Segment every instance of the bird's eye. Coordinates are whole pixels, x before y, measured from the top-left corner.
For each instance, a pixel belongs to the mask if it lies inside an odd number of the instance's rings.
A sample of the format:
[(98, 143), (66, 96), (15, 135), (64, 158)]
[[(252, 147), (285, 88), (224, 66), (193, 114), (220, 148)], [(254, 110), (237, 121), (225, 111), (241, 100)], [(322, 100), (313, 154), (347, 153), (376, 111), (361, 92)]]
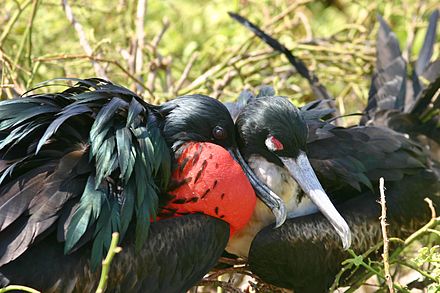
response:
[(212, 129), (212, 134), (214, 138), (218, 140), (222, 140), (227, 138), (227, 133), (225, 129), (223, 127), (219, 126), (215, 126), (213, 130)]
[(283, 145), (278, 139), (271, 135), (269, 135), (265, 141), (265, 144), (267, 148), (271, 151), (278, 151), (283, 150), (284, 146)]

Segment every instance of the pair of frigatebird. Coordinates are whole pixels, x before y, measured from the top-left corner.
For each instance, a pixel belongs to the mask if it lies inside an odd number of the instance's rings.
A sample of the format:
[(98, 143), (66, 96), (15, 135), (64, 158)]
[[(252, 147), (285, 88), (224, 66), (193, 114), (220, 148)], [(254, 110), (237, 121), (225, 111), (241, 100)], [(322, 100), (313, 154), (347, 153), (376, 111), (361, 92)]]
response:
[[(75, 85), (60, 93), (48, 94), (37, 94), (2, 102), (0, 106), (1, 153), (0, 228), (0, 269), (2, 285), (13, 283), (32, 286), (43, 291), (76, 292), (90, 292), (97, 284), (96, 268), (109, 246), (112, 232), (120, 232), (125, 251), (115, 263), (110, 276), (109, 291), (140, 292), (179, 292), (188, 289), (214, 265), (224, 248), (231, 232), (240, 229), (249, 218), (255, 205), (255, 194), (241, 167), (230, 157), (236, 153), (234, 124), (225, 106), (210, 97), (198, 95), (181, 97), (159, 106), (149, 105), (131, 91), (102, 79), (75, 80)], [(160, 221), (149, 231), (150, 221), (182, 214), (181, 218)], [(213, 216), (226, 222), (206, 217), (184, 215), (198, 212)]]
[[(230, 248), (243, 230), (256, 223), (253, 235), (257, 234), (249, 254), (252, 269), (266, 280), (282, 286), (302, 288), (293, 276), (307, 273), (305, 280), (314, 277), (301, 260), (310, 254), (320, 262), (319, 251), (326, 237), (335, 243), (333, 233), (315, 228), (327, 225), (318, 214), (293, 219), (280, 229), (257, 231), (274, 219), (267, 216), (269, 210), (258, 202), (254, 212), (255, 198), (244, 174), (225, 149), (240, 156), (234, 149), (237, 135), (238, 145), (254, 172), (281, 196), (291, 196), (287, 204), (293, 217), (305, 212), (295, 207), (307, 206), (306, 214), (315, 209), (301, 194), (295, 181), (319, 203), (324, 193), (314, 179), (301, 171), (310, 167), (304, 155), (307, 141), (308, 152), (317, 155), (311, 161), (335, 201), (342, 202), (357, 195), (356, 200), (362, 202), (371, 192), (366, 189), (355, 191), (381, 174), (389, 172), (415, 189), (420, 185), (435, 187), (433, 174), (429, 171), (428, 160), (420, 147), (403, 136), (382, 128), (370, 127), (345, 130), (320, 121), (323, 111), (314, 111), (313, 105), (299, 111), (284, 98), (273, 96), (273, 92), (266, 90), (243, 109), (237, 120), (238, 133), (224, 107), (215, 100), (201, 96), (189, 96), (174, 100), (159, 107), (146, 104), (128, 90), (100, 80), (85, 80), (62, 93), (37, 95), (1, 104), (2, 156), (1, 218), (2, 222), (0, 250), (3, 264), (0, 269), (3, 286), (9, 282), (27, 284), (48, 291), (90, 291), (97, 285), (97, 273), (92, 270), (107, 248), (111, 231), (118, 231), (126, 237), (122, 244), (126, 251), (116, 258), (111, 270), (109, 289), (115, 291), (181, 292), (190, 287), (213, 266), (226, 245), (232, 229)], [(240, 159), (259, 195), (271, 195), (263, 199), (280, 218), (279, 223), (283, 220), (282, 201), (254, 176)], [(324, 199), (324, 208), (347, 244), (350, 240), (343, 220), (332, 217), (335, 211)], [(368, 219), (376, 212), (369, 200), (358, 213)], [(146, 240), (149, 223), (157, 213), (162, 218), (178, 215), (183, 217), (163, 219), (153, 224)], [(402, 209), (415, 203), (404, 197), (395, 201)], [(341, 206), (350, 218), (354, 211), (351, 200)], [(197, 211), (211, 216), (187, 215)], [(234, 193), (238, 185), (243, 185), (240, 194)], [(249, 247), (250, 242), (244, 237), (243, 245)], [(331, 152), (331, 145), (337, 145), (337, 152)], [(309, 249), (318, 240), (318, 249)], [(311, 257), (309, 267), (317, 266)], [(355, 215), (352, 223), (363, 219)], [(308, 137), (306, 123), (311, 130)]]
[[(379, 220), (380, 207), (377, 203), (378, 178), (385, 177), (387, 190), (388, 219), (391, 235), (404, 237), (429, 219), (430, 211), (422, 199), (428, 195), (438, 207), (440, 200), (439, 157), (438, 150), (440, 135), (440, 100), (437, 96), (440, 88), (440, 60), (430, 62), (435, 41), (438, 11), (431, 16), (424, 44), (410, 79), (407, 79), (407, 63), (402, 57), (397, 39), (383, 19), (379, 16), (380, 26), (377, 39), (377, 70), (373, 77), (367, 106), (359, 126), (348, 128), (337, 127), (329, 123), (315, 120), (328, 114), (327, 101), (318, 101), (305, 106), (303, 114), (309, 127), (307, 153), (312, 165), (325, 189), (341, 214), (348, 223), (352, 232), (352, 249), (359, 253), (364, 252), (381, 239)], [(332, 228), (320, 213), (312, 214), (301, 206), (305, 198), (299, 193), (296, 198), (296, 210), (289, 210), (294, 217), (276, 230), (269, 226), (251, 237), (253, 243), (242, 250), (236, 245), (229, 248), (239, 254), (248, 254), (251, 270), (267, 282), (299, 292), (326, 292), (333, 282), (342, 262), (349, 254), (342, 249)], [(245, 157), (261, 179), (278, 194), (283, 194), (283, 190), (296, 189), (295, 184), (282, 182), (289, 164), (275, 160), (267, 162), (268, 155), (258, 156), (262, 153), (252, 148), (243, 150)], [(329, 98), (328, 94), (316, 77), (308, 71), (303, 62), (294, 56), (289, 50), (246, 19), (236, 14), (230, 15), (243, 24), (274, 49), (284, 54), (297, 71), (309, 81), (315, 93), (322, 98)], [(282, 120), (268, 122), (267, 116), (285, 117), (288, 107), (281, 110), (275, 105), (278, 97), (270, 97), (260, 100), (247, 97), (251, 104), (264, 104), (263, 110), (274, 114), (260, 113), (251, 125), (257, 132), (270, 126), (284, 134), (298, 126), (298, 119)], [(255, 134), (247, 138), (249, 119), (244, 118), (245, 122), (238, 121), (238, 132), (245, 142), (251, 141)], [(242, 118), (248, 116), (255, 116), (252, 107), (246, 106), (241, 114)], [(269, 164), (275, 171), (269, 177)], [(429, 81), (425, 87), (421, 79)], [(292, 117), (296, 114), (291, 108)]]
[[(0, 277), (2, 286), (9, 284), (23, 284), (48, 292), (88, 292), (97, 286), (98, 278), (96, 269), (109, 247), (112, 232), (119, 232), (123, 238), (121, 245), (125, 251), (114, 261), (109, 278), (109, 290), (129, 292), (182, 292), (194, 285), (217, 261), (230, 238), (237, 234), (248, 224), (256, 205), (255, 190), (262, 201), (275, 216), (276, 225), (281, 225), (287, 216), (283, 201), (253, 173), (237, 149), (236, 135), (233, 121), (226, 107), (217, 100), (201, 95), (184, 96), (158, 106), (147, 104), (129, 90), (100, 79), (85, 80), (72, 80), (77, 83), (60, 93), (27, 95), (21, 98), (2, 102), (0, 106), (1, 155), (0, 200)], [(313, 174), (310, 164), (300, 165), (303, 175), (297, 181), (306, 180), (303, 187), (317, 204), (333, 215), (338, 216), (323, 190), (314, 190), (320, 184), (316, 180), (308, 180), (308, 173)], [(303, 122), (297, 130), (301, 131), (299, 144), (281, 144), (281, 133), (275, 131), (270, 135), (255, 138), (273, 151), (285, 149), (287, 158), (298, 155), (294, 149), (304, 145), (307, 128)], [(345, 230), (346, 246), (349, 241), (348, 228), (341, 217), (332, 222)]]

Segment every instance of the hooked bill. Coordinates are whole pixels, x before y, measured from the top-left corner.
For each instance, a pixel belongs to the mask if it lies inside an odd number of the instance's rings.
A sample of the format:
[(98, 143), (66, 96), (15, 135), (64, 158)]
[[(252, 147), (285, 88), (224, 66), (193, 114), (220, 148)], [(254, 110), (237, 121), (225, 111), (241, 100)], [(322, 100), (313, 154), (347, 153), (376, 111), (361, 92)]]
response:
[(296, 159), (281, 157), (280, 158), (283, 163), (289, 171), (291, 175), (307, 195), (318, 208), (330, 222), (342, 240), (343, 247), (345, 250), (349, 248), (351, 244), (351, 232), (349, 226), (336, 209), (325, 192), (315, 174), (305, 153), (301, 151)]

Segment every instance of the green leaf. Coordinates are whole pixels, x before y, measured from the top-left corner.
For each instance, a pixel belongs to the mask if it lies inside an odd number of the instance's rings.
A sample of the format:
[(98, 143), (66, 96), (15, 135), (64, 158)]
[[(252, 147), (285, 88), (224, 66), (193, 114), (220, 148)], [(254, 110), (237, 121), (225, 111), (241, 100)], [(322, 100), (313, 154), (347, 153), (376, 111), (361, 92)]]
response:
[(357, 256), (353, 258), (352, 258), (350, 262), (354, 264), (357, 267), (361, 266), (364, 262), (363, 257), (362, 255), (359, 255)]

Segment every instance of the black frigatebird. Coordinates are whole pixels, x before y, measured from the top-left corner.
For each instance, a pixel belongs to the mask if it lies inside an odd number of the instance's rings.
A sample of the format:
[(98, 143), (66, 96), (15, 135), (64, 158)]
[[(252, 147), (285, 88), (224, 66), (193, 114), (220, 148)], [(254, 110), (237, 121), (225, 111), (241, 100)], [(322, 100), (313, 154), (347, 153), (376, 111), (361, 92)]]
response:
[[(301, 172), (284, 157), (290, 157), (292, 161), (301, 164), (301, 153), (306, 153), (318, 178), (329, 197), (350, 228), (352, 236), (351, 248), (358, 252), (363, 252), (379, 241), (381, 236), (379, 221), (380, 209), (377, 199), (379, 178), (384, 177), (387, 183), (388, 223), (395, 228), (390, 230), (391, 235), (404, 236), (429, 219), (430, 211), (422, 199), (429, 195), (436, 204), (440, 204), (440, 178), (432, 168), (430, 160), (423, 148), (403, 135), (383, 127), (363, 126), (344, 128), (320, 121), (310, 111), (297, 109), (284, 97), (269, 96), (257, 98), (247, 105), (237, 119), (237, 125), (240, 137), (239, 146), (250, 166), (267, 185), (286, 202), (288, 217), (285, 224), (277, 229), (270, 225), (261, 230), (250, 230), (255, 236), (250, 245), (247, 239), (238, 238), (243, 232), (248, 231), (247, 227), (232, 237), (227, 247), (231, 252), (240, 253), (233, 245), (249, 249), (248, 258), (251, 270), (267, 282), (282, 287), (291, 288), (298, 292), (325, 292), (331, 284), (344, 258), (349, 256), (340, 242), (332, 224), (332, 218), (317, 212), (295, 180)], [(262, 222), (267, 221), (262, 211), (257, 215), (258, 206), (248, 226), (253, 224), (255, 220)], [(305, 135), (306, 144), (297, 144), (299, 131)], [(272, 141), (276, 138), (275, 148), (267, 141), (268, 137)]]
[[(341, 238), (343, 247), (348, 248), (351, 244), (351, 235), (349, 227), (330, 201), (315, 174), (306, 155), (308, 131), (306, 121), (300, 111), (291, 104), (287, 99), (274, 97), (271, 90), (265, 89), (255, 98), (251, 99), (238, 116), (236, 123), (238, 139), (240, 150), (248, 164), (259, 178), (284, 201), (290, 217), (316, 212), (318, 208), (331, 223)], [(227, 251), (242, 256), (247, 256), (251, 242), (258, 232), (274, 220), (262, 203), (258, 201), (251, 219), (243, 229), (232, 237), (228, 244)]]
[[(387, 39), (378, 47), (378, 71), (373, 79), (366, 122), (370, 126), (359, 126), (346, 129), (316, 119), (328, 114), (328, 109), (316, 110), (319, 101), (306, 106), (299, 112), (292, 105), (279, 107), (288, 101), (283, 97), (273, 97), (273, 91), (259, 96), (269, 96), (252, 100), (238, 118), (239, 143), (246, 159), (259, 156), (265, 164), (249, 161), (255, 171), (277, 194), (289, 189), (298, 190), (294, 184), (284, 184), (289, 166), (275, 156), (282, 156), (278, 146), (290, 146), (289, 152), (293, 154), (299, 151), (290, 147), (305, 130), (297, 130), (304, 119), (308, 127), (308, 142), (303, 148), (307, 153), (313, 167), (326, 191), (352, 230), (352, 248), (357, 252), (363, 252), (379, 241), (381, 236), (379, 222), (380, 208), (376, 201), (378, 192), (378, 179), (383, 176), (387, 183), (387, 197), (389, 222), (392, 235), (404, 236), (429, 218), (430, 213), (422, 198), (430, 195), (436, 204), (440, 204), (440, 181), (435, 161), (431, 160), (421, 146), (408, 138), (407, 131), (412, 138), (419, 140), (422, 134), (435, 142), (438, 137), (438, 119), (439, 99), (435, 99), (439, 86), (439, 71), (435, 70), (438, 61), (428, 65), (435, 32), (438, 11), (431, 18), (425, 43), (418, 64), (424, 64), (431, 84), (423, 88), (415, 77), (410, 87), (416, 89), (409, 96), (398, 92), (408, 85), (405, 81), (406, 69), (401, 69), (400, 51), (396, 39), (382, 20), (378, 39)], [(331, 224), (319, 213), (301, 216), (311, 211), (298, 209), (293, 212), (295, 218), (289, 219), (278, 229), (268, 226), (256, 235), (249, 252), (249, 261), (251, 269), (266, 281), (281, 287), (293, 288), (295, 292), (326, 292), (340, 268), (340, 264), (348, 255), (339, 244)], [(273, 48), (283, 53), (296, 68), (298, 72), (309, 80), (315, 93), (325, 90), (314, 76), (309, 73), (303, 62), (295, 57), (287, 48), (242, 17), (232, 14), (235, 19), (244, 24)], [(280, 142), (274, 145), (266, 144), (266, 139), (273, 136)], [(300, 207), (304, 197), (300, 192), (296, 196)], [(405, 133), (400, 134), (387, 128), (389, 127)], [(431, 157), (435, 153), (430, 148)], [(387, 118), (381, 121), (377, 117)], [(371, 126), (376, 124), (382, 127)]]
[(230, 236), (243, 227), (251, 216), (256, 200), (250, 181), (266, 203), (271, 205), (280, 225), (285, 219), (283, 207), (278, 198), (271, 198), (272, 193), (246, 167), (244, 171), (232, 157), (237, 155), (233, 121), (224, 105), (212, 98), (200, 95), (183, 96), (158, 106), (150, 105), (128, 89), (100, 79), (70, 79), (77, 83), (62, 92), (37, 94), (28, 94), (21, 98), (0, 102), (0, 285), (17, 284), (27, 285), (46, 292), (90, 292), (97, 287), (99, 273), (96, 269), (109, 247), (112, 232), (120, 232), (124, 251), (117, 256), (110, 271), (108, 289), (113, 292), (183, 292), (195, 284), (216, 262), (223, 251)]

